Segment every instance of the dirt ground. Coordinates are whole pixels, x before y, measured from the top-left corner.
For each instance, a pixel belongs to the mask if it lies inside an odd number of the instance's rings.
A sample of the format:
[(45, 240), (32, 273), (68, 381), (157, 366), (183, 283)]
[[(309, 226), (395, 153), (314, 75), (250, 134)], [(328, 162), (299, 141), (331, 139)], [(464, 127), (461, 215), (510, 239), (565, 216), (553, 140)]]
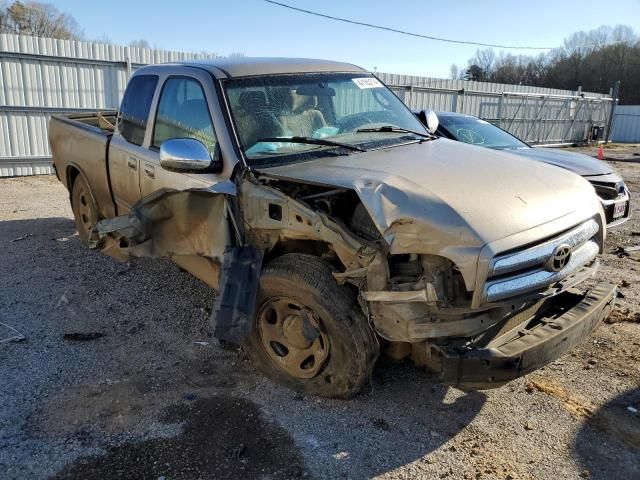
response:
[[(297, 394), (275, 385), (256, 374), (241, 352), (223, 350), (211, 336), (208, 320), (215, 293), (167, 261), (139, 260), (126, 265), (81, 247), (75, 234), (66, 190), (51, 176), (0, 180), (0, 341), (16, 334), (5, 326), (15, 327), (26, 339), (0, 343), (0, 479), (46, 478), (69, 479), (110, 478), (186, 479), (231, 478), (360, 478), (411, 479), (415, 478), (488, 479), (640, 479), (640, 250), (625, 257), (618, 248), (640, 244), (640, 215), (610, 233), (597, 280), (619, 284), (620, 297), (614, 314), (584, 344), (546, 368), (494, 391), (465, 393), (436, 383), (432, 377), (408, 364), (392, 365), (381, 362), (375, 373), (371, 390), (350, 401), (319, 399)], [(627, 181), (637, 202), (640, 185), (640, 146), (607, 149), (607, 156)], [(83, 340), (65, 335), (102, 333), (101, 337)]]

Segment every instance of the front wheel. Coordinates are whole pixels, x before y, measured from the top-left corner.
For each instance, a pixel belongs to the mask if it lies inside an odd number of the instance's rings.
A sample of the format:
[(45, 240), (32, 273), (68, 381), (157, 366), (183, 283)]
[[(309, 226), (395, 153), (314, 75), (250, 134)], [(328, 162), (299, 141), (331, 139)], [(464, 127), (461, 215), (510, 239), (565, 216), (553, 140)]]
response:
[(378, 340), (359, 307), (352, 292), (345, 287), (338, 285), (331, 274), (331, 267), (319, 258), (310, 255), (296, 254), (286, 254), (267, 264), (262, 273), (254, 327), (245, 348), (255, 367), (273, 381), (296, 391), (320, 396), (345, 398), (352, 397), (368, 382), (379, 351)]

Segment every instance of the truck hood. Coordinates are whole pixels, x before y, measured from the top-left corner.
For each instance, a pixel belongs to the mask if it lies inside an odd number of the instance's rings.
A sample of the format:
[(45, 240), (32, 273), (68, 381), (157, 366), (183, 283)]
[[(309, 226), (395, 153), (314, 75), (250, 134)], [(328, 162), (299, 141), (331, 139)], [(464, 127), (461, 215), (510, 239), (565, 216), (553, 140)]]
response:
[(582, 176), (586, 176), (603, 175), (613, 173), (614, 169), (610, 165), (605, 162), (584, 154), (549, 148), (524, 148), (511, 150), (512, 153), (537, 160), (563, 168)]
[(578, 175), (538, 162), (533, 162), (515, 154), (476, 147), (444, 139), (430, 141), (330, 158), (261, 169), (259, 173), (280, 179), (351, 189), (356, 191), (377, 227), (388, 243), (391, 253), (426, 253), (442, 255), (456, 262), (456, 257), (465, 257), (468, 263), (471, 251), (478, 251), (483, 245), (579, 212), (583, 219), (598, 213), (599, 203), (590, 184)]

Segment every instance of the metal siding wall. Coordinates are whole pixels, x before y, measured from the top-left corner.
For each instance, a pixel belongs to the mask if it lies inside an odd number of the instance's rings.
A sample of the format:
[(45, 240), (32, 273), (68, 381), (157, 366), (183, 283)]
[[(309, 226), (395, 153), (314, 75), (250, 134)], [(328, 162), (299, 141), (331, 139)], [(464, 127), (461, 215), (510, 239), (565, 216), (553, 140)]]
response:
[[(605, 94), (578, 92), (556, 89), (551, 89), (528, 86), (441, 79), (381, 73), (377, 75), (412, 109), (429, 109), (464, 113), (480, 117), (499, 126), (530, 143), (541, 144), (580, 142), (587, 138), (587, 129), (594, 125), (606, 125), (611, 105), (609, 97)], [(542, 98), (535, 98), (531, 95), (538, 95)], [(556, 98), (550, 96), (563, 96)]]
[(27, 175), (52, 172), (47, 135), (47, 125), (53, 109), (117, 109), (127, 83), (127, 56), (134, 70), (138, 65), (185, 60), (203, 56), (192, 53), (127, 47), (88, 42), (72, 41), (5, 34), (0, 34), (0, 176)]
[(622, 106), (617, 106), (615, 110), (611, 137), (613, 142), (634, 143), (640, 143), (640, 105), (626, 105)]
[[(142, 64), (171, 62), (201, 57), (194, 53), (135, 48), (98, 43), (62, 40), (5, 34), (0, 34), (0, 176), (47, 173), (52, 171), (46, 157), (50, 156), (47, 137), (47, 125), (52, 109), (117, 109), (127, 83), (127, 58), (133, 69)], [(516, 94), (529, 93), (552, 95), (575, 96), (577, 92), (516, 85), (497, 84), (393, 74), (379, 73), (379, 77), (411, 108), (462, 112), (482, 117), (531, 142), (550, 141), (564, 142), (584, 139), (584, 126), (594, 121), (606, 124), (607, 109), (592, 110), (569, 108), (566, 99), (549, 101), (543, 112), (539, 112), (542, 100), (527, 99), (526, 106), (518, 108), (521, 98)], [(584, 93), (587, 97), (607, 98), (604, 94)], [(541, 121), (533, 121), (538, 112), (545, 118)], [(505, 96), (503, 92), (512, 92), (516, 95)]]

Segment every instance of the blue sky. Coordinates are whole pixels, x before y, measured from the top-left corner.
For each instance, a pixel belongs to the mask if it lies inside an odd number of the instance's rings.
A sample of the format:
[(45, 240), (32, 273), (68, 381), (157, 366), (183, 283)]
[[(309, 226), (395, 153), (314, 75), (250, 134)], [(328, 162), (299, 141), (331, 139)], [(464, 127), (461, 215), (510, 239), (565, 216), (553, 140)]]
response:
[[(473, 55), (477, 47), (442, 43), (327, 20), (284, 9), (258, 0), (163, 1), (113, 0), (102, 2), (83, 0), (52, 0), (60, 10), (70, 13), (78, 20), (89, 39), (106, 35), (112, 42), (125, 44), (141, 37), (160, 48), (190, 51), (210, 51), (225, 55), (234, 52), (241, 52), (248, 56), (298, 56), (346, 61), (383, 72), (448, 77), (451, 63), (466, 65), (467, 59)], [(482, 1), (408, 0), (394, 2), (389, 0), (281, 0), (298, 7), (423, 34), (490, 43), (528, 45), (557, 46), (567, 36), (575, 31), (592, 29), (604, 24), (626, 24), (640, 30), (640, 0), (590, 1), (529, 0), (525, 1), (487, 0)], [(512, 50), (515, 54), (528, 52)]]

